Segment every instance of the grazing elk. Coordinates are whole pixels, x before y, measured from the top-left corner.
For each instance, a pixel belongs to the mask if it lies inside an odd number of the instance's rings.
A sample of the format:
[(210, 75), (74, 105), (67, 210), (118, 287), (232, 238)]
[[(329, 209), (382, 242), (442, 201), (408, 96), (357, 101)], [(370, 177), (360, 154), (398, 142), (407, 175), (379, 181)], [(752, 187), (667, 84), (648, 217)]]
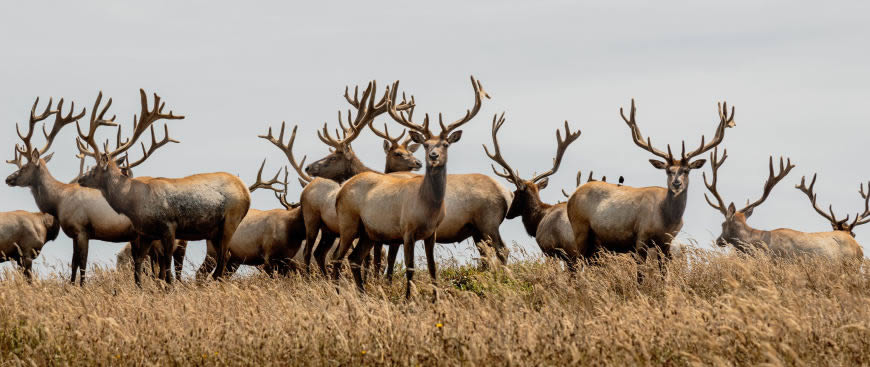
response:
[(360, 264), (371, 248), (374, 241), (391, 244), (402, 241), (406, 266), (406, 297), (410, 297), (410, 288), (414, 273), (414, 243), (423, 238), (431, 279), (436, 280), (434, 249), (436, 229), (445, 217), (445, 200), (447, 185), (447, 154), (450, 144), (458, 142), (462, 133), (458, 128), (468, 122), (479, 112), (483, 97), (489, 98), (480, 82), (471, 77), (475, 98), (474, 107), (466, 112), (465, 116), (446, 126), (439, 113), (440, 134), (436, 135), (430, 131), (428, 114), (421, 125), (411, 121), (408, 115), (396, 109), (398, 81), (394, 84), (387, 101), (389, 116), (408, 129), (414, 142), (423, 144), (426, 154), (426, 172), (424, 176), (406, 177), (369, 172), (358, 174), (343, 184), (336, 200), (340, 226), (340, 245), (334, 257), (334, 278), (338, 278), (339, 262), (350, 248), (353, 239), (360, 238), (350, 257), (354, 279), (359, 290), (364, 291), (361, 274)]
[[(784, 163), (781, 157), (778, 174), (774, 172), (773, 156), (769, 161), (769, 175), (764, 185), (761, 198), (737, 211), (733, 202), (726, 207), (717, 189), (718, 171), (727, 157), (727, 151), (723, 151), (723, 157), (718, 161), (718, 153), (715, 149), (711, 154), (711, 166), (712, 173), (710, 182), (704, 177), (705, 185), (717, 202), (713, 203), (705, 193), (705, 199), (709, 205), (720, 212), (725, 218), (722, 227), (722, 232), (715, 242), (720, 247), (731, 245), (741, 252), (750, 252), (754, 250), (766, 252), (776, 257), (793, 257), (801, 255), (815, 255), (836, 259), (863, 258), (862, 249), (848, 231), (840, 230), (825, 232), (809, 233), (783, 228), (768, 231), (755, 229), (749, 226), (746, 221), (752, 214), (754, 209), (766, 200), (775, 185), (781, 181), (794, 167), (789, 160)], [(802, 184), (796, 187), (815, 199), (811, 189), (806, 188), (802, 179)], [(866, 210), (860, 217), (866, 217), (870, 212)]]
[[(853, 221), (849, 224), (849, 214), (842, 220), (837, 220), (831, 205), (829, 205), (829, 213), (825, 213), (816, 203), (817, 196), (813, 191), (817, 176), (815, 173), (808, 188), (805, 184), (805, 177), (802, 177), (800, 185), (794, 186), (807, 195), (815, 211), (830, 222), (833, 231), (842, 231), (847, 233), (854, 238), (856, 236), (854, 232), (854, 227), (870, 222), (870, 196), (870, 192), (864, 193), (863, 183), (859, 185), (859, 194), (864, 200), (865, 208), (863, 213), (857, 213)], [(868, 189), (870, 189), (870, 182), (868, 182)]]
[[(374, 171), (362, 163), (351, 148), (351, 142), (358, 137), (362, 129), (376, 117), (386, 111), (386, 95), (375, 104), (376, 84), (371, 81), (359, 100), (357, 92), (352, 99), (346, 89), (344, 98), (358, 111), (354, 119), (348, 111), (349, 127), (345, 127), (339, 113), (339, 122), (344, 134), (342, 139), (334, 138), (330, 135), (325, 125), (318, 135), (321, 141), (331, 147), (331, 154), (309, 165), (303, 169), (306, 157), (299, 163), (295, 160), (292, 150), (298, 128), (295, 125), (288, 143), (284, 144), (285, 125), (283, 122), (277, 139), (273, 134), (270, 126), (266, 135), (259, 136), (279, 148), (287, 157), (291, 165), (297, 172), (304, 188), (300, 196), (300, 201), (306, 228), (306, 240), (303, 253), (305, 271), (309, 271), (312, 250), (316, 248), (314, 256), (322, 272), (326, 275), (326, 255), (333, 245), (339, 231), (338, 218), (335, 209), (335, 199), (342, 182), (359, 173)], [(412, 154), (401, 151), (402, 155), (392, 155), (393, 159), (388, 161), (388, 173), (392, 171), (419, 169), (420, 163)], [(411, 104), (404, 104), (396, 107), (402, 110), (410, 108)], [(314, 246), (320, 233), (319, 246)]]
[(669, 244), (682, 227), (682, 219), (687, 203), (688, 175), (691, 170), (700, 168), (707, 162), (703, 159), (691, 160), (720, 144), (724, 138), (726, 128), (734, 125), (734, 110), (728, 115), (727, 104), (719, 104), (719, 122), (713, 139), (708, 144), (702, 135), (700, 147), (687, 153), (683, 141), (680, 159), (673, 157), (669, 144), (667, 153), (654, 148), (649, 138), (644, 139), (635, 120), (636, 108), (632, 99), (630, 117), (626, 118), (624, 111), (620, 109), (621, 116), (631, 130), (634, 144), (666, 161), (649, 160), (654, 167), (665, 171), (667, 176), (667, 188), (659, 187), (638, 188), (601, 182), (591, 182), (577, 188), (568, 200), (567, 209), (576, 245), (588, 255), (597, 249), (596, 243), (601, 243), (603, 248), (614, 251), (638, 253), (641, 261), (646, 259), (648, 246), (655, 246), (666, 258), (670, 258)]
[[(15, 158), (6, 162), (17, 166), (18, 170), (7, 177), (6, 182), (8, 186), (29, 187), (39, 210), (54, 216), (65, 234), (73, 240), (72, 271), (70, 281), (74, 284), (78, 272), (80, 284), (84, 285), (87, 262), (89, 239), (95, 239), (110, 242), (126, 242), (136, 240), (137, 236), (129, 219), (112, 208), (98, 190), (83, 187), (73, 182), (68, 184), (53, 178), (46, 165), (54, 154), (46, 154), (54, 140), (63, 127), (76, 121), (85, 115), (84, 108), (79, 114), (74, 115), (74, 104), (70, 107), (70, 112), (63, 116), (63, 98), (58, 102), (57, 109), (53, 111), (51, 99), (42, 113), (37, 114), (38, 97), (32, 107), (27, 133), (23, 134), (15, 127), (23, 144), (15, 146)], [(56, 117), (50, 133), (42, 126), (46, 142), (42, 148), (33, 147), (31, 140), (36, 124), (52, 116)]]
[(60, 229), (59, 221), (53, 215), (46, 213), (34, 213), (18, 210), (19, 211), (4, 212), (0, 213), (0, 262), (14, 260), (22, 267), (28, 280), (32, 280), (32, 262), (38, 255), (45, 244), (56, 239)]
[[(134, 254), (136, 284), (141, 284), (141, 264), (153, 240), (161, 241), (163, 253), (168, 254), (173, 250), (176, 238), (187, 240), (212, 240), (218, 249), (216, 279), (222, 276), (225, 270), (227, 244), (250, 206), (250, 196), (247, 188), (239, 178), (227, 173), (214, 173), (198, 174), (181, 178), (130, 178), (122, 175), (117, 162), (122, 154), (135, 144), (142, 134), (150, 128), (152, 139), (152, 151), (163, 142), (170, 141), (166, 125), (164, 139), (158, 143), (154, 134), (153, 123), (162, 119), (170, 120), (184, 117), (162, 112), (165, 105), (155, 93), (153, 109), (149, 110), (146, 93), (140, 89), (141, 113), (139, 120), (134, 114), (133, 135), (116, 149), (109, 151), (107, 143), (101, 152), (95, 140), (96, 129), (101, 126), (118, 126), (114, 119), (105, 120), (103, 116), (110, 103), (101, 112), (98, 119), (95, 115), (101, 96), (97, 99), (87, 134), (79, 132), (79, 137), (88, 145), (78, 144), (83, 153), (98, 157), (98, 164), (78, 180), (82, 186), (99, 189), (113, 209), (129, 218), (137, 234), (145, 240)], [(171, 283), (171, 277), (167, 276), (170, 256), (163, 256), (160, 260), (160, 278)], [(142, 143), (144, 155), (140, 161), (146, 159), (149, 154)]]
[[(262, 172), (265, 165), (265, 159), (257, 174), (256, 182), (248, 187), (251, 192), (261, 188), (274, 191), (276, 197), (284, 208), (280, 209), (264, 210), (249, 209), (228, 244), (227, 277), (231, 276), (240, 265), (257, 266), (261, 265), (270, 276), (276, 271), (281, 275), (288, 275), (293, 268), (293, 258), (298, 251), (305, 237), (305, 228), (301, 209), (298, 204), (287, 202), (287, 172), (285, 166), (285, 175), (283, 184), (278, 180), (279, 171), (271, 180), (263, 181)], [(202, 279), (214, 270), (217, 250), (211, 241), (207, 241), (207, 252), (206, 259), (198, 270), (197, 277)], [(282, 184), (284, 189), (274, 188), (275, 184)]]
[(503, 172), (499, 172), (493, 164), (494, 173), (512, 183), (516, 188), (513, 194), (513, 199), (507, 214), (508, 220), (521, 216), (525, 230), (530, 236), (535, 237), (543, 253), (547, 256), (563, 260), (571, 271), (575, 269), (576, 261), (582, 255), (574, 243), (574, 237), (567, 214), (567, 203), (559, 203), (554, 205), (543, 203), (540, 197), (540, 191), (547, 187), (549, 182), (549, 177), (556, 173), (567, 148), (580, 137), (581, 131), (572, 132), (566, 120), (565, 125), (565, 137), (563, 141), (560, 129), (556, 131), (557, 148), (552, 168), (527, 180), (520, 177), (518, 171), (513, 170), (503, 157), (501, 153), (497, 138), (497, 134), (505, 121), (503, 113), (493, 117), (492, 130), (493, 151), (491, 153), (485, 144), (483, 146), (487, 156), (502, 167)]

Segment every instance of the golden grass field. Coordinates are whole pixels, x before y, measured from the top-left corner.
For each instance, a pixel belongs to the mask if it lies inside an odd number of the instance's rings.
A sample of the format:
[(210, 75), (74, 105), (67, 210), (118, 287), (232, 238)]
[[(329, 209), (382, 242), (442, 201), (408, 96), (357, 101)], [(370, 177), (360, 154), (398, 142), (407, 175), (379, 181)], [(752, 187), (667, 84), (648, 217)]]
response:
[(647, 278), (638, 285), (634, 260), (626, 256), (610, 256), (574, 275), (563, 271), (559, 264), (539, 259), (520, 260), (488, 271), (447, 262), (439, 267), (439, 302), (433, 303), (428, 273), (419, 270), (413, 300), (403, 299), (404, 277), (400, 272), (389, 287), (383, 280), (369, 280), (367, 296), (361, 296), (348, 281), (341, 282), (339, 295), (330, 281), (297, 277), (275, 280), (262, 275), (238, 277), (226, 282), (185, 283), (166, 288), (151, 280), (136, 289), (128, 272), (96, 271), (85, 288), (70, 285), (58, 275), (29, 284), (16, 274), (6, 273), (0, 285), (0, 365), (241, 365), (618, 365), (870, 365), (870, 262), (843, 264), (820, 259), (781, 261), (688, 249), (671, 261), (664, 279), (655, 266), (642, 265)]

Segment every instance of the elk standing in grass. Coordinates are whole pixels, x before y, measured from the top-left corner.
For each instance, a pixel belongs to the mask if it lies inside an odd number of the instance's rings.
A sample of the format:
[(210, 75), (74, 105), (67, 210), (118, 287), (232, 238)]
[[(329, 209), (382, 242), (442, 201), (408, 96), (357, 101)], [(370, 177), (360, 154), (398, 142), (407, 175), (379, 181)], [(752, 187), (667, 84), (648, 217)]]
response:
[(414, 142), (423, 144), (426, 154), (426, 174), (421, 177), (403, 177), (369, 172), (356, 175), (343, 185), (338, 195), (336, 203), (340, 226), (340, 245), (334, 258), (334, 278), (338, 277), (339, 261), (343, 258), (355, 238), (360, 238), (350, 257), (354, 279), (360, 291), (364, 291), (360, 266), (363, 259), (369, 252), (374, 241), (391, 244), (402, 241), (406, 266), (406, 297), (410, 297), (410, 288), (414, 273), (414, 243), (423, 238), (430, 274), (434, 282), (436, 276), (434, 256), (435, 232), (445, 215), (445, 199), (447, 184), (447, 151), (450, 144), (458, 142), (462, 133), (456, 129), (468, 122), (479, 112), (483, 97), (489, 97), (478, 82), (472, 76), (471, 80), (475, 94), (475, 105), (464, 117), (446, 126), (438, 115), (442, 133), (435, 135), (430, 131), (428, 114), (421, 125), (413, 122), (404, 114), (396, 109), (398, 82), (394, 83), (387, 103), (391, 117), (407, 128)]
[[(116, 160), (135, 143), (144, 132), (151, 128), (152, 149), (158, 144), (154, 135), (153, 123), (162, 119), (179, 119), (184, 117), (163, 113), (164, 105), (155, 93), (153, 109), (149, 110), (146, 93), (140, 89), (141, 109), (140, 119), (134, 118), (133, 136), (114, 151), (109, 151), (107, 145), (101, 152), (96, 142), (95, 135), (98, 126), (116, 126), (114, 119), (106, 120), (102, 118), (105, 108), (99, 118), (92, 118), (87, 135), (79, 131), (80, 138), (86, 142), (91, 154), (98, 157), (98, 164), (78, 180), (81, 185), (98, 189), (116, 211), (125, 215), (130, 219), (136, 232), (146, 241), (134, 251), (135, 278), (138, 285), (141, 281), (141, 264), (153, 240), (160, 240), (165, 254), (172, 252), (176, 238), (187, 240), (212, 240), (218, 249), (216, 278), (221, 277), (225, 271), (227, 244), (250, 206), (250, 196), (247, 188), (239, 178), (227, 173), (213, 173), (199, 174), (177, 179), (167, 178), (130, 178), (122, 175)], [(171, 283), (171, 277), (167, 276), (170, 256), (163, 256), (161, 260), (159, 277)], [(169, 140), (167, 126), (164, 141)], [(145, 152), (144, 160), (149, 153)]]
[(493, 151), (489, 151), (485, 144), (483, 145), (487, 156), (502, 167), (503, 172), (499, 172), (493, 164), (493, 170), (495, 174), (507, 180), (516, 186), (511, 205), (507, 213), (507, 219), (521, 217), (525, 230), (530, 236), (535, 237), (542, 251), (545, 255), (563, 260), (570, 269), (575, 269), (576, 261), (581, 255), (574, 243), (573, 233), (567, 215), (567, 203), (560, 203), (553, 205), (542, 203), (539, 192), (548, 186), (549, 176), (555, 174), (559, 167), (564, 154), (567, 148), (580, 137), (581, 131), (571, 132), (566, 120), (565, 125), (565, 139), (563, 140), (560, 130), (556, 131), (557, 143), (557, 149), (552, 168), (528, 180), (522, 179), (517, 171), (513, 170), (503, 157), (501, 153), (497, 138), (498, 131), (505, 122), (504, 115), (493, 117), (492, 129)]
[(32, 280), (32, 262), (39, 254), (42, 248), (48, 241), (52, 241), (57, 238), (60, 228), (59, 222), (53, 215), (45, 213), (33, 213), (20, 210), (0, 213), (0, 262), (14, 260), (23, 268), (24, 273), (28, 280)]
[(682, 227), (682, 219), (687, 203), (688, 175), (691, 170), (701, 168), (706, 161), (702, 159), (690, 160), (712, 149), (723, 141), (726, 127), (734, 126), (732, 111), (728, 117), (727, 104), (719, 106), (719, 122), (714, 138), (706, 144), (702, 135), (700, 147), (687, 153), (683, 142), (681, 155), (678, 159), (673, 156), (669, 144), (667, 153), (653, 147), (649, 138), (645, 140), (638, 128), (635, 119), (636, 110), (633, 99), (629, 118), (619, 109), (623, 119), (631, 130), (634, 144), (666, 161), (650, 160), (653, 167), (666, 171), (668, 188), (652, 187), (637, 188), (601, 182), (588, 182), (574, 191), (567, 204), (568, 217), (571, 223), (576, 245), (587, 255), (591, 255), (599, 243), (608, 250), (637, 253), (642, 261), (646, 259), (649, 246), (655, 246), (666, 258), (670, 257), (669, 244)]
[[(754, 209), (766, 200), (775, 185), (781, 181), (794, 167), (789, 160), (784, 163), (780, 157), (779, 172), (775, 174), (773, 160), (770, 156), (769, 167), (769, 175), (764, 185), (761, 198), (737, 210), (733, 202), (727, 206), (717, 190), (718, 170), (727, 158), (727, 151), (723, 151), (722, 159), (718, 160), (718, 153), (715, 149), (711, 154), (712, 173), (710, 183), (704, 176), (705, 184), (709, 192), (716, 200), (715, 204), (704, 194), (708, 204), (719, 211), (725, 218), (722, 227), (722, 232), (716, 241), (717, 245), (723, 247), (730, 244), (740, 252), (763, 251), (777, 257), (792, 257), (802, 255), (817, 255), (836, 259), (863, 258), (862, 248), (846, 230), (836, 230), (829, 232), (807, 233), (784, 228), (767, 231), (750, 227), (745, 221), (753, 214)], [(815, 207), (815, 195), (812, 191), (813, 184), (807, 189), (803, 180), (797, 188), (810, 196)], [(857, 217), (863, 218), (870, 214), (865, 197), (865, 212)]]

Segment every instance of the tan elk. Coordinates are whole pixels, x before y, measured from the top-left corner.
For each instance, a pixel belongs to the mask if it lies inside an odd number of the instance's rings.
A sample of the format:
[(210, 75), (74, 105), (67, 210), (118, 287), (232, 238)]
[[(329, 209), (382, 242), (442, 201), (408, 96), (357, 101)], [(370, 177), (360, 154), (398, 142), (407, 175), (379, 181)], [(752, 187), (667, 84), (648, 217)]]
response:
[(560, 165), (566, 149), (581, 136), (581, 131), (572, 132), (565, 120), (565, 137), (563, 141), (560, 130), (556, 130), (556, 154), (550, 169), (527, 180), (520, 177), (519, 172), (511, 168), (501, 153), (497, 138), (497, 134), (505, 121), (503, 114), (493, 116), (492, 129), (493, 150), (491, 153), (484, 143), (484, 149), (488, 157), (502, 167), (503, 172), (499, 172), (493, 164), (492, 168), (495, 174), (505, 179), (516, 187), (511, 205), (507, 213), (507, 219), (521, 217), (525, 229), (528, 235), (535, 237), (542, 252), (547, 256), (563, 260), (571, 271), (575, 269), (576, 262), (581, 255), (574, 243), (574, 238), (570, 222), (568, 220), (566, 203), (560, 203), (553, 205), (542, 202), (539, 191), (547, 187), (549, 182), (549, 177), (556, 173)]
[[(144, 132), (151, 130), (152, 147), (159, 145), (154, 134), (153, 123), (162, 119), (179, 119), (184, 117), (163, 112), (165, 105), (155, 93), (153, 109), (149, 110), (146, 93), (140, 89), (141, 113), (138, 118), (134, 115), (132, 136), (116, 149), (109, 151), (107, 144), (101, 151), (95, 139), (96, 129), (101, 126), (118, 126), (113, 117), (107, 120), (102, 117), (110, 104), (100, 112), (99, 119), (95, 114), (100, 101), (98, 97), (87, 134), (79, 132), (79, 136), (86, 144), (83, 153), (98, 157), (98, 164), (78, 180), (81, 185), (98, 189), (116, 211), (125, 215), (130, 219), (137, 234), (144, 239), (134, 255), (136, 283), (141, 284), (141, 264), (153, 240), (161, 241), (164, 254), (169, 254), (174, 247), (176, 238), (186, 240), (212, 240), (218, 249), (217, 268), (213, 276), (218, 279), (225, 272), (227, 245), (250, 206), (250, 196), (247, 188), (239, 178), (224, 172), (199, 174), (180, 178), (130, 178), (122, 175), (117, 162), (126, 151), (135, 144)], [(167, 276), (170, 256), (162, 256), (159, 277), (171, 283), (171, 277)], [(165, 141), (169, 140), (168, 127), (165, 127)], [(149, 155), (143, 144), (144, 160)]]
[[(712, 180), (708, 183), (705, 176), (705, 185), (717, 202), (713, 203), (705, 194), (705, 197), (709, 205), (720, 212), (725, 218), (722, 227), (722, 232), (715, 242), (720, 247), (731, 245), (741, 252), (763, 251), (777, 257), (792, 257), (802, 255), (815, 255), (836, 259), (863, 258), (862, 249), (848, 231), (838, 230), (827, 232), (807, 233), (785, 228), (776, 229), (768, 231), (755, 229), (749, 226), (746, 221), (753, 213), (754, 209), (765, 201), (775, 185), (781, 181), (794, 167), (789, 160), (785, 162), (780, 157), (779, 172), (775, 174), (773, 158), (769, 160), (769, 175), (764, 185), (761, 198), (737, 210), (733, 202), (727, 206), (717, 190), (718, 170), (727, 158), (727, 151), (723, 151), (722, 159), (718, 160), (718, 151), (711, 152)], [(811, 190), (806, 188), (803, 181), (798, 187), (814, 199), (815, 197)], [(866, 217), (870, 212), (866, 210), (860, 217)]]
[(414, 142), (424, 145), (426, 160), (426, 174), (421, 177), (406, 177), (368, 172), (356, 175), (343, 185), (336, 200), (340, 226), (340, 245), (334, 258), (334, 278), (338, 277), (339, 262), (349, 249), (354, 238), (360, 238), (350, 257), (354, 279), (359, 290), (364, 291), (361, 274), (360, 264), (371, 248), (374, 241), (382, 243), (403, 243), (406, 266), (406, 297), (410, 297), (410, 288), (414, 273), (414, 245), (417, 240), (423, 239), (430, 274), (433, 281), (436, 279), (434, 249), (436, 229), (445, 217), (445, 200), (447, 185), (447, 153), (450, 145), (459, 141), (462, 133), (458, 128), (468, 122), (479, 112), (483, 97), (488, 97), (480, 82), (471, 77), (475, 98), (474, 107), (461, 118), (445, 126), (439, 113), (440, 134), (433, 134), (429, 128), (428, 114), (422, 124), (414, 123), (408, 115), (396, 109), (398, 82), (394, 84), (387, 101), (389, 116), (407, 128)]
[(638, 188), (601, 182), (591, 182), (577, 188), (567, 202), (567, 209), (577, 247), (590, 256), (597, 248), (596, 243), (601, 243), (606, 250), (637, 253), (645, 261), (650, 246), (655, 246), (667, 260), (670, 256), (669, 244), (682, 227), (682, 219), (687, 203), (688, 175), (691, 170), (701, 168), (706, 161), (702, 159), (693, 159), (720, 144), (724, 139), (726, 127), (734, 126), (734, 110), (728, 117), (727, 104), (719, 104), (719, 122), (713, 139), (707, 143), (702, 135), (700, 147), (687, 153), (683, 142), (681, 155), (677, 158), (672, 153), (669, 144), (667, 152), (654, 148), (649, 138), (645, 139), (640, 132), (635, 119), (636, 109), (633, 99), (628, 119), (620, 108), (620, 114), (631, 131), (633, 140), (636, 145), (665, 161), (651, 159), (650, 163), (656, 168), (666, 171), (667, 187), (648, 187)]
[(0, 213), (0, 262), (9, 261), (15, 261), (22, 268), (28, 280), (32, 280), (32, 262), (39, 254), (43, 246), (48, 242), (56, 239), (60, 229), (59, 221), (52, 215), (47, 213), (34, 213), (18, 210), (19, 211), (4, 212)]
[[(63, 127), (76, 121), (85, 115), (84, 109), (78, 114), (74, 115), (74, 103), (66, 115), (63, 114), (63, 98), (59, 101), (56, 109), (52, 109), (51, 99), (43, 111), (37, 115), (38, 97), (32, 107), (27, 133), (23, 134), (15, 127), (23, 144), (15, 146), (15, 158), (6, 162), (16, 165), (18, 170), (6, 178), (7, 185), (17, 187), (29, 187), (39, 210), (52, 215), (57, 219), (63, 232), (73, 240), (73, 252), (71, 262), (72, 272), (70, 281), (74, 283), (78, 272), (80, 284), (84, 284), (87, 262), (89, 240), (93, 239), (111, 242), (126, 242), (135, 240), (137, 236), (129, 219), (125, 216), (116, 212), (98, 190), (82, 187), (76, 183), (64, 183), (54, 178), (49, 171), (47, 165), (53, 155), (47, 153), (57, 135)], [(52, 116), (56, 117), (50, 131), (43, 130), (46, 142), (42, 148), (35, 147), (31, 142), (36, 124)]]
[[(364, 172), (374, 172), (359, 160), (350, 145), (359, 135), (364, 127), (376, 117), (386, 111), (386, 94), (375, 104), (376, 84), (372, 81), (364, 91), (360, 100), (357, 93), (351, 98), (346, 88), (345, 98), (357, 111), (355, 118), (348, 110), (348, 127), (344, 126), (340, 113), (339, 123), (343, 131), (343, 138), (333, 137), (329, 134), (326, 124), (318, 134), (320, 140), (331, 147), (331, 154), (305, 167), (305, 157), (298, 163), (294, 157), (292, 150), (298, 128), (295, 125), (288, 143), (284, 143), (285, 124), (283, 122), (277, 138), (273, 134), (270, 126), (266, 135), (259, 136), (279, 148), (286, 156), (290, 164), (297, 172), (304, 188), (300, 196), (300, 201), (306, 228), (306, 240), (303, 252), (304, 266), (308, 272), (312, 251), (316, 248), (314, 256), (322, 272), (326, 274), (325, 257), (335, 241), (339, 230), (335, 199), (342, 182), (357, 174)], [(421, 166), (418, 160), (411, 154), (400, 154), (387, 162), (394, 164), (393, 170), (417, 169)], [(411, 104), (404, 104), (396, 108), (403, 110), (409, 108)], [(319, 245), (315, 246), (319, 234)]]
[[(849, 223), (849, 214), (843, 220), (838, 220), (833, 210), (832, 205), (829, 205), (829, 210), (827, 214), (816, 204), (817, 195), (813, 191), (817, 176), (815, 173), (808, 188), (805, 183), (805, 177), (801, 177), (801, 183), (795, 187), (807, 195), (815, 211), (830, 222), (833, 231), (842, 231), (847, 233), (854, 238), (856, 236), (854, 232), (854, 227), (870, 222), (870, 192), (865, 194), (863, 184), (859, 184), (859, 194), (864, 200), (864, 212), (856, 214), (853, 221)], [(870, 182), (868, 182), (868, 189), (870, 189)]]
[[(284, 209), (260, 210), (250, 208), (228, 244), (227, 277), (231, 276), (241, 265), (262, 266), (270, 276), (276, 272), (281, 275), (287, 275), (294, 268), (293, 259), (305, 238), (305, 228), (301, 209), (298, 204), (287, 202), (287, 173), (286, 169), (283, 183), (278, 180), (280, 172), (267, 182), (262, 179), (262, 172), (265, 165), (265, 159), (257, 174), (256, 182), (248, 187), (251, 192), (260, 189), (272, 190)], [(211, 241), (207, 241), (207, 252), (206, 259), (198, 270), (197, 277), (201, 279), (214, 271), (217, 250)], [(275, 184), (283, 184), (283, 189), (274, 188)]]

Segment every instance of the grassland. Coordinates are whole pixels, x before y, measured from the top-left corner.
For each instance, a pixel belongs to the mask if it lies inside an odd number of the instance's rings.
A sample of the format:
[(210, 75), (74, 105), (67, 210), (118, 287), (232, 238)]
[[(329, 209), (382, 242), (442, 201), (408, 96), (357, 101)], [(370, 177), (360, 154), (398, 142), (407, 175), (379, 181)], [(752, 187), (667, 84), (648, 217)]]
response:
[(576, 275), (564, 272), (557, 263), (531, 258), (487, 271), (451, 262), (441, 264), (438, 283), (439, 301), (432, 303), (432, 285), (426, 272), (418, 272), (414, 297), (404, 301), (402, 273), (389, 286), (384, 280), (370, 280), (366, 297), (343, 280), (338, 295), (332, 282), (298, 277), (274, 279), (259, 275), (203, 284), (185, 283), (168, 288), (151, 281), (136, 289), (128, 272), (98, 271), (84, 288), (69, 285), (57, 275), (29, 284), (16, 274), (6, 274), (0, 285), (0, 365), (221, 365), (225, 364), (302, 365), (720, 365), (870, 365), (870, 262), (844, 264), (818, 259), (783, 261), (690, 250), (673, 259), (664, 278), (655, 266), (640, 265), (646, 279), (638, 285), (634, 260), (625, 256), (604, 257), (598, 266), (588, 266)]

